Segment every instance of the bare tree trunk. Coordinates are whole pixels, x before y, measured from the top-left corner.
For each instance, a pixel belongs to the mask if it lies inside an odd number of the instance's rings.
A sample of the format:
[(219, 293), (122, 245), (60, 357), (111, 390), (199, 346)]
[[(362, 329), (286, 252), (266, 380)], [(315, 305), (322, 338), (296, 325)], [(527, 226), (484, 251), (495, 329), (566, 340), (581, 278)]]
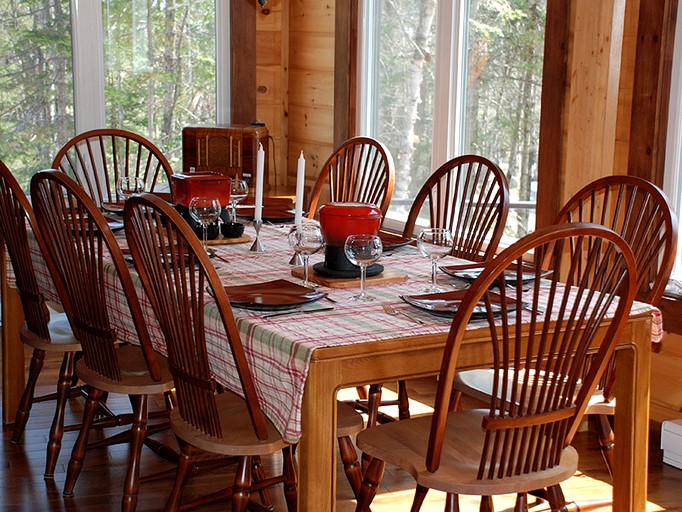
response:
[[(147, 92), (148, 97), (147, 104), (147, 138), (154, 141), (154, 121), (155, 89), (156, 81), (155, 79), (156, 73), (152, 71), (149, 75), (149, 82)], [(147, 51), (148, 67), (150, 70), (154, 70), (154, 39), (153, 35), (152, 6), (152, 0), (147, 0)]]
[[(405, 124), (400, 141), (396, 163), (396, 188), (393, 193), (395, 198), (407, 198), (412, 173), (412, 159), (414, 152), (414, 128), (417, 120), (418, 106), (421, 100), (421, 89), (424, 65), (431, 57), (427, 49), (427, 43), (433, 22), (436, 8), (436, 1), (420, 1), (419, 20), (413, 40), (413, 49), (408, 81), (406, 87)], [(397, 12), (394, 5), (391, 1), (392, 8)]]

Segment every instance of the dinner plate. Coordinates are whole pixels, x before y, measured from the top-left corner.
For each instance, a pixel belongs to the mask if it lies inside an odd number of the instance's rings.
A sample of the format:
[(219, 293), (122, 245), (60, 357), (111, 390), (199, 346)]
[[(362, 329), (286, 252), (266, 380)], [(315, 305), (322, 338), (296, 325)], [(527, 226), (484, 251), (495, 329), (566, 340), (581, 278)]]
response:
[[(422, 310), (438, 316), (447, 317), (452, 318), (458, 309), (467, 291), (457, 290), (456, 291), (439, 293), (415, 295), (401, 295), (400, 298), (407, 303)], [(486, 318), (486, 308), (483, 303), (479, 303), (474, 309), (470, 318), (475, 320)], [(500, 304), (492, 302), (491, 307), (494, 315), (500, 314), (502, 309)], [(516, 303), (508, 303), (508, 311), (514, 311), (516, 308)]]
[(383, 247), (383, 251), (390, 251), (408, 245), (412, 242), (412, 239), (404, 237), (390, 233), (384, 233), (380, 232), (379, 234)]
[(101, 208), (104, 212), (119, 215), (123, 215), (124, 206), (125, 202), (101, 202)]
[(225, 287), (232, 306), (254, 310), (281, 310), (292, 309), (321, 299), (328, 294), (282, 279), (248, 285)]
[[(464, 269), (465, 265), (440, 266), (439, 269), (451, 276), (461, 279), (465, 281), (472, 282), (478, 278), (484, 269), (480, 264), (472, 264), (470, 269)], [(515, 271), (505, 271), (505, 283), (511, 286), (515, 286), (517, 282), (517, 275)], [(521, 284), (532, 282), (535, 279), (536, 275), (534, 271), (522, 272)], [(551, 274), (552, 270), (548, 270), (541, 272), (540, 276), (545, 277)]]
[[(268, 206), (263, 206), (262, 217), (263, 222), (289, 222), (294, 220), (295, 216), (295, 210), (286, 207)], [(254, 218), (255, 206), (251, 205), (243, 205), (241, 206), (237, 206), (236, 210), (237, 216), (251, 220)]]

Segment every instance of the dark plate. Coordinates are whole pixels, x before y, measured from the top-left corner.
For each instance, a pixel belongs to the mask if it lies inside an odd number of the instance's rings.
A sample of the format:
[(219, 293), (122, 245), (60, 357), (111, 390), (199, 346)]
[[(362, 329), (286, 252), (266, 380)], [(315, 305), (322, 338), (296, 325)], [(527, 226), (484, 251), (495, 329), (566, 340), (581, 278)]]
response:
[(323, 298), (328, 294), (282, 279), (249, 285), (225, 287), (232, 306), (254, 310), (281, 310), (292, 309)]
[[(294, 220), (295, 216), (295, 210), (289, 208), (272, 206), (263, 206), (262, 217), (263, 222), (289, 222)], [(247, 219), (252, 220), (254, 216), (255, 206), (251, 205), (243, 205), (241, 206), (237, 206), (236, 210), (237, 216)]]
[(409, 245), (412, 241), (412, 239), (389, 233), (384, 233), (380, 232), (379, 235), (382, 242), (383, 250), (386, 251), (390, 251), (402, 247)]
[(104, 212), (119, 215), (123, 215), (124, 206), (125, 202), (104, 202), (101, 204), (101, 208)]
[[(401, 295), (400, 298), (407, 303), (417, 308), (438, 316), (452, 318), (458, 309), (464, 296), (466, 291), (459, 290), (457, 291), (429, 294), (413, 295)], [(486, 309), (484, 304), (481, 303), (475, 307), (470, 318), (475, 320), (486, 318)], [(501, 306), (493, 302), (491, 305), (494, 315), (500, 314), (502, 310)], [(516, 310), (516, 304), (509, 304), (509, 311)]]
[[(463, 269), (465, 265), (440, 266), (439, 269), (449, 275), (468, 282), (472, 282), (479, 277), (483, 270), (484, 269), (480, 265), (472, 264), (471, 268)], [(510, 271), (505, 271), (505, 281), (507, 285), (515, 286), (517, 282), (516, 276), (516, 272)], [(523, 284), (531, 282), (535, 279), (535, 271), (529, 271), (527, 272), (523, 272), (521, 282)], [(553, 272), (549, 270), (541, 272), (541, 277), (546, 277)]]
[[(339, 270), (331, 269), (325, 266), (324, 262), (319, 262), (313, 265), (313, 268), (316, 274), (324, 277), (341, 278), (354, 279), (360, 277), (360, 268), (349, 270)], [(366, 277), (371, 277), (380, 274), (385, 268), (380, 264), (376, 263), (367, 267)]]

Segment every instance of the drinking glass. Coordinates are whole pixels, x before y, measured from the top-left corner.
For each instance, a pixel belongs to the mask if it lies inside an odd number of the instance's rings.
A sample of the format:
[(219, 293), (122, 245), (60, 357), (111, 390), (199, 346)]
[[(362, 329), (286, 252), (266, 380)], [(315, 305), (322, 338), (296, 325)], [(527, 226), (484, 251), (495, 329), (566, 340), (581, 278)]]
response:
[(117, 191), (119, 195), (125, 202), (131, 195), (143, 193), (145, 190), (145, 183), (142, 177), (128, 176), (120, 176), (117, 181)]
[(248, 194), (248, 183), (244, 180), (233, 178), (235, 179), (231, 179), (230, 201), (231, 215), (231, 222), (236, 224), (236, 205), (246, 198)]
[(189, 206), (190, 215), (194, 220), (202, 225), (203, 229), (203, 248), (207, 253), (207, 228), (209, 224), (217, 220), (221, 211), (221, 206), (218, 198), (212, 197), (195, 197), (191, 199)]
[(360, 293), (351, 297), (350, 300), (359, 301), (371, 301), (375, 298), (370, 296), (365, 292), (366, 270), (368, 266), (376, 262), (382, 255), (382, 245), (380, 237), (373, 235), (361, 234), (359, 235), (350, 235), (346, 240), (344, 246), (344, 252), (346, 256), (351, 263), (360, 267), (361, 276), (360, 287)]
[(319, 251), (322, 247), (324, 242), (321, 230), (319, 224), (315, 222), (308, 222), (298, 226), (294, 225), (290, 230), (288, 237), (290, 247), (298, 254), (302, 257), (303, 263), (304, 279), (303, 286), (311, 288), (316, 286), (308, 281), (309, 277), (308, 266), (309, 256)]
[(450, 230), (446, 228), (430, 228), (421, 230), (417, 238), (417, 245), (422, 255), (431, 259), (431, 277), (430, 286), (423, 290), (426, 293), (434, 293), (446, 291), (446, 289), (437, 285), (437, 261), (452, 252), (453, 240)]

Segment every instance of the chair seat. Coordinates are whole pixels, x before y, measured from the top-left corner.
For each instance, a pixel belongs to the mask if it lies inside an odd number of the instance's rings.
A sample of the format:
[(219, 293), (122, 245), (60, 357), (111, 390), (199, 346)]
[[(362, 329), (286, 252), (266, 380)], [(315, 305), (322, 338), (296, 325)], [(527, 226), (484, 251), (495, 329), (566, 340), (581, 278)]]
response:
[[(488, 402), (491, 395), (493, 384), (493, 370), (489, 369), (475, 369), (458, 372), (455, 376), (453, 387), (455, 390), (472, 397), (481, 401)], [(585, 414), (596, 414), (615, 415), (615, 400), (605, 402), (603, 392), (598, 388), (589, 399)], [(511, 381), (507, 389), (512, 390)], [(517, 387), (521, 384), (516, 383)], [(508, 396), (510, 395), (511, 391), (509, 391)]]
[(215, 396), (221, 429), (221, 438), (216, 437), (203, 433), (181, 418), (179, 408), (171, 410), (170, 418), (173, 431), (176, 435), (191, 445), (203, 450), (224, 455), (231, 455), (238, 454), (245, 456), (267, 455), (282, 449), (289, 445), (283, 439), (272, 422), (266, 416), (266, 421), (268, 436), (267, 440), (259, 440), (255, 434), (245, 400), (232, 392), (226, 392)]
[(57, 352), (74, 352), (81, 351), (81, 345), (75, 338), (72, 331), (67, 317), (65, 313), (51, 311), (48, 327), (51, 339), (47, 340), (28, 330), (25, 322), (20, 331), (20, 338), (22, 342), (34, 348), (46, 351)]
[(343, 402), (337, 402), (337, 425), (336, 429), (337, 437), (343, 437), (356, 435), (364, 429), (364, 421), (362, 415), (357, 412), (351, 405)]
[(357, 447), (369, 455), (403, 468), (411, 474), (420, 485), (454, 494), (483, 495), (489, 496), (501, 494), (525, 492), (554, 485), (571, 477), (577, 469), (578, 455), (574, 448), (567, 446), (563, 451), (560, 464), (553, 468), (524, 475), (507, 477), (503, 480), (478, 480), (477, 475), (485, 437), (481, 421), (488, 411), (472, 410), (450, 414), (446, 430), (440, 467), (435, 473), (430, 473), (425, 466), (427, 446), (431, 425), (431, 417), (427, 416), (380, 425), (360, 432), (357, 437)]
[(162, 394), (173, 389), (173, 380), (165, 358), (159, 355), (156, 356), (161, 372), (162, 377), (158, 382), (153, 380), (150, 375), (140, 347), (136, 345), (121, 345), (116, 351), (121, 372), (121, 381), (112, 380), (88, 368), (83, 359), (79, 360), (76, 367), (79, 379), (92, 387), (109, 392), (132, 395), (143, 395)]

